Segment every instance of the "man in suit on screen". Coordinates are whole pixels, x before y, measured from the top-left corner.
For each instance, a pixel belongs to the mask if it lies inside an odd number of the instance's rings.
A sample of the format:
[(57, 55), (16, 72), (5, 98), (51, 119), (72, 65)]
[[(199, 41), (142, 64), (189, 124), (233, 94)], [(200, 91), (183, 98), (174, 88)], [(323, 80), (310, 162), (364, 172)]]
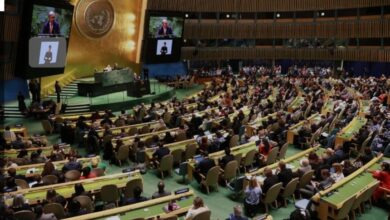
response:
[(173, 33), (171, 26), (170, 28), (168, 22), (165, 18), (164, 20), (163, 18), (162, 25), (159, 30), (158, 32), (158, 36), (161, 37), (168, 37), (174, 34)]
[(55, 35), (59, 35), (60, 33), (60, 27), (59, 23), (55, 21), (55, 13), (52, 11), (50, 11), (48, 15), (48, 20), (44, 25), (42, 30), (42, 34)]

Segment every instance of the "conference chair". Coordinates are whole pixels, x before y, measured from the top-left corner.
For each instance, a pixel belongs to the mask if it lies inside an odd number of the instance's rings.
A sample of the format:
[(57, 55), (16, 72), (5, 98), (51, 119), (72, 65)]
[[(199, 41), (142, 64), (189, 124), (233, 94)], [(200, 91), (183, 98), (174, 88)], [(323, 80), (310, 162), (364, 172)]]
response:
[(288, 149), (289, 144), (287, 143), (285, 143), (281, 148), (278, 154), (277, 159), (278, 160), (280, 160), (285, 159), (286, 153)]
[(250, 150), (252, 151), (247, 152), (241, 164), (241, 165), (244, 169), (245, 174), (247, 171), (247, 167), (251, 166), (252, 169), (253, 167), (254, 160), (256, 153), (256, 151), (254, 150)]
[(81, 175), (80, 171), (76, 170), (69, 170), (71, 171), (67, 171), (65, 174), (65, 180), (66, 182), (79, 180)]
[(123, 191), (125, 199), (126, 198), (132, 198), (134, 197), (133, 192), (134, 188), (139, 187), (142, 189), (143, 189), (143, 184), (141, 179), (133, 179), (129, 181), (128, 181), (126, 185), (126, 186)]
[(236, 160), (233, 160), (226, 164), (224, 170), (220, 169), (221, 174), (221, 178), (224, 180), (226, 185), (233, 179), (237, 176), (238, 164)]
[(211, 211), (207, 210), (209, 211), (205, 211), (200, 213), (196, 215), (191, 219), (195, 220), (210, 220), (211, 216)]
[(26, 189), (30, 188), (30, 187), (26, 180), (22, 179), (15, 179), (15, 184), (22, 189)]
[(165, 155), (161, 160), (159, 164), (157, 161), (158, 165), (158, 169), (161, 175), (161, 178), (164, 179), (164, 172), (168, 172), (170, 176), (172, 175), (173, 163), (173, 156), (171, 155)]
[(128, 135), (131, 136), (135, 136), (138, 132), (138, 131), (137, 127), (131, 127), (128, 132)]
[(175, 167), (181, 163), (182, 162), (182, 158), (184, 151), (183, 149), (176, 149), (171, 152), (171, 153), (173, 157), (173, 164)]
[(58, 177), (54, 175), (45, 175), (47, 176), (43, 176), (42, 179), (43, 184), (48, 185), (57, 184), (58, 182)]
[(108, 185), (106, 185), (102, 186), (101, 190), (100, 195), (102, 201), (107, 204), (110, 203), (114, 203), (116, 207), (117, 205), (118, 207), (118, 203), (120, 199), (120, 196), (119, 191), (116, 185), (112, 184)]
[(232, 148), (239, 145), (239, 136), (237, 135), (233, 135), (235, 136), (232, 136), (229, 142), (229, 147)]
[(146, 138), (145, 142), (144, 140), (145, 147), (151, 147), (149, 146), (153, 143), (154, 139), (153, 137), (150, 137)]
[(304, 193), (306, 192), (305, 187), (310, 184), (310, 180), (311, 181), (314, 174), (314, 170), (310, 170), (303, 174), (301, 178), (300, 177), (299, 182), (297, 188), (297, 189), (299, 193), (300, 197), (302, 197), (302, 193)]
[(187, 180), (186, 181), (186, 176), (188, 173), (188, 162), (185, 161), (185, 162), (180, 163), (179, 168), (175, 169), (175, 173), (180, 176), (182, 176), (182, 182), (180, 182), (186, 184)]
[(294, 202), (295, 202), (295, 194), (294, 194), (296, 189), (298, 185), (299, 179), (297, 178), (293, 178), (283, 189), (282, 187), (283, 191), (281, 195), (281, 196), (283, 199), (284, 203), (284, 207), (287, 207), (287, 199), (290, 197), (292, 197)]
[(276, 159), (278, 155), (279, 149), (279, 147), (275, 147), (271, 149), (266, 159), (265, 164), (268, 165), (275, 163)]
[(197, 148), (197, 143), (189, 143), (191, 144), (187, 144), (186, 147), (185, 151), (185, 155), (184, 159), (187, 161), (188, 159), (192, 159), (196, 154)]
[(122, 166), (122, 161), (126, 161), (130, 166), (129, 157), (129, 146), (127, 145), (123, 145), (119, 147), (118, 151), (115, 155), (117, 162), (118, 160), (119, 166)]
[(80, 204), (82, 209), (86, 209), (84, 210), (88, 213), (92, 213), (94, 210), (94, 204), (89, 196), (81, 195), (74, 198), (74, 200), (78, 201)]
[(29, 210), (22, 210), (24, 211), (19, 211), (14, 213), (14, 219), (17, 220), (34, 220), (36, 219), (35, 214), (35, 213)]
[(163, 115), (163, 120), (166, 125), (170, 125), (171, 123), (172, 114), (169, 112), (165, 112)]
[(44, 130), (46, 134), (52, 134), (54, 130), (54, 129), (49, 120), (42, 120), (41, 123)]
[(266, 213), (269, 213), (269, 209), (268, 205), (272, 204), (273, 202), (278, 209), (277, 198), (280, 192), (282, 187), (282, 183), (278, 183), (274, 185), (265, 193), (264, 199), (260, 200), (262, 201), (260, 202), (264, 204)]
[(177, 134), (175, 138), (175, 140), (176, 142), (183, 141), (187, 139), (187, 137), (186, 133), (182, 132), (181, 132)]
[(216, 191), (218, 191), (218, 180), (219, 176), (220, 168), (219, 166), (214, 166), (214, 167), (210, 169), (207, 173), (206, 177), (201, 174), (200, 174), (202, 178), (201, 185), (205, 186), (207, 193), (208, 195), (210, 191), (210, 186), (215, 186)]
[(144, 125), (146, 126), (143, 126), (139, 132), (139, 134), (145, 134), (150, 132), (150, 126), (148, 125)]
[(43, 211), (45, 214), (52, 213), (56, 216), (57, 219), (61, 219), (65, 218), (66, 215), (65, 214), (64, 208), (61, 204), (57, 203), (48, 203), (50, 204), (46, 204), (43, 208)]

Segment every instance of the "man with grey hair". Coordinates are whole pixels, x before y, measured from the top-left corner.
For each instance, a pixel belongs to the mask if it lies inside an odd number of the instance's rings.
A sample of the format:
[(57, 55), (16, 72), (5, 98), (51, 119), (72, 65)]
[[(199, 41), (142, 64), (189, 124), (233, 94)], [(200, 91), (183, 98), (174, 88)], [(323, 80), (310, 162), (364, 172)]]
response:
[(59, 23), (55, 21), (56, 13), (52, 11), (51, 10), (48, 14), (48, 20), (44, 25), (42, 29), (42, 34), (53, 35), (59, 35), (60, 33), (60, 28)]
[(158, 33), (158, 37), (168, 37), (172, 35), (173, 33), (173, 31), (171, 27), (170, 28), (167, 20), (168, 19), (163, 19), (162, 21), (162, 25), (159, 30)]
[(233, 209), (233, 213), (229, 215), (230, 216), (226, 219), (229, 220), (248, 220), (248, 218), (244, 217), (242, 214), (243, 211), (241, 206), (239, 205), (235, 205)]

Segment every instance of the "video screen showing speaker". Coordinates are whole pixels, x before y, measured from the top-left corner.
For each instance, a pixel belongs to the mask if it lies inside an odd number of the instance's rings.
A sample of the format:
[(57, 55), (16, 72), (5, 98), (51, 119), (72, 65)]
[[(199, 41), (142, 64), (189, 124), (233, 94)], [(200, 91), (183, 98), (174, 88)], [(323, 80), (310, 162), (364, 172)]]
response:
[(179, 17), (159, 16), (150, 16), (149, 23), (149, 37), (152, 38), (182, 38), (183, 26), (184, 21), (183, 17)]
[(23, 24), (25, 24), (21, 30), (19, 48), (17, 56), (22, 65), (17, 67), (17, 75), (27, 79), (58, 74), (63, 73), (66, 62), (68, 43), (70, 37), (74, 6), (72, 5), (66, 0), (50, 1), (52, 0), (33, 0), (29, 1), (25, 1), (23, 7)]
[(146, 63), (164, 63), (175, 62), (180, 61), (182, 40), (183, 34), (184, 18), (183, 14), (174, 12), (158, 12), (148, 11), (146, 20), (145, 25), (147, 25), (145, 28), (145, 35), (146, 37), (143, 46), (143, 58)]
[(172, 50), (173, 40), (167, 40), (163, 39), (165, 40), (157, 40), (157, 46), (156, 55), (159, 56), (167, 56), (172, 54)]

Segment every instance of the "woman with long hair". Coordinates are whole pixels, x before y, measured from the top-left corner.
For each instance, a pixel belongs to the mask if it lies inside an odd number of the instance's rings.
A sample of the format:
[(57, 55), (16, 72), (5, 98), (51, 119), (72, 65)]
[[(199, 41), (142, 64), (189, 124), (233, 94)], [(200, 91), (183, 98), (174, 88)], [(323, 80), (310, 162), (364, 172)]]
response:
[(254, 217), (255, 216), (258, 205), (259, 205), (262, 191), (260, 187), (256, 178), (257, 177), (252, 177), (250, 180), (248, 185), (245, 190), (245, 195), (244, 204), (246, 215), (250, 217)]

